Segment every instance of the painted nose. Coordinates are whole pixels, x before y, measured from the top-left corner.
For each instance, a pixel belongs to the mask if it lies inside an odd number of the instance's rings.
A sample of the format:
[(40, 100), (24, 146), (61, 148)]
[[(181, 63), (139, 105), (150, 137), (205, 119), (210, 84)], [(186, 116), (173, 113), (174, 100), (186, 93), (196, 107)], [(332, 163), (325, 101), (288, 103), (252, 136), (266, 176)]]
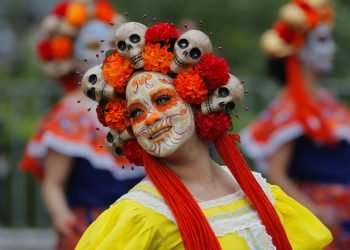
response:
[(151, 113), (147, 116), (147, 117), (145, 121), (145, 125), (148, 126), (154, 124), (156, 121), (160, 120), (160, 116), (158, 112), (153, 112)]

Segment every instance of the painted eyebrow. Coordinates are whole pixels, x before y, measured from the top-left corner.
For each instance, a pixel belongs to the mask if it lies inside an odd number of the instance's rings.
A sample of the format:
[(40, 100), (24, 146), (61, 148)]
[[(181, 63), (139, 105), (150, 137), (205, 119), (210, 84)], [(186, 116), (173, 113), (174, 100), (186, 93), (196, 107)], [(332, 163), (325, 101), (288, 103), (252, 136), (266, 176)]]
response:
[(154, 101), (154, 99), (160, 96), (160, 95), (167, 94), (174, 96), (176, 95), (176, 94), (175, 90), (168, 88), (161, 88), (163, 89), (152, 90), (150, 93), (151, 100)]
[(140, 99), (134, 99), (136, 100), (132, 100), (127, 107), (127, 109), (129, 109), (135, 106), (144, 106), (141, 101)]

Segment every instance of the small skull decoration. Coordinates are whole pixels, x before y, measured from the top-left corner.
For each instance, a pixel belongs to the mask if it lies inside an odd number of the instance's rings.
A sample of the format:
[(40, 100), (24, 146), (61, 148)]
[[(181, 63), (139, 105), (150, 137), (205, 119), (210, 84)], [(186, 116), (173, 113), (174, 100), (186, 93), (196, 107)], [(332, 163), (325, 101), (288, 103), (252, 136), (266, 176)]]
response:
[(136, 69), (142, 68), (144, 66), (144, 62), (142, 56), (142, 51), (145, 44), (145, 34), (147, 27), (141, 23), (135, 22), (128, 22), (120, 25), (117, 29), (115, 33), (115, 39), (117, 47), (117, 50), (120, 56), (125, 57), (130, 59), (131, 66)]
[(88, 70), (84, 75), (82, 81), (82, 89), (86, 96), (93, 100), (97, 102), (99, 102), (104, 99), (109, 100), (113, 100), (116, 96), (116, 94), (113, 87), (109, 85), (107, 81), (103, 78), (102, 73), (101, 65), (98, 65)]
[(129, 128), (120, 133), (114, 130), (110, 130), (108, 133), (106, 137), (106, 141), (105, 142), (108, 149), (113, 153), (119, 156), (122, 156), (123, 154), (123, 150), (122, 148), (124, 143), (134, 138), (134, 135), (131, 129), (132, 128)]
[(171, 62), (170, 69), (175, 73), (181, 73), (193, 65), (199, 62), (200, 58), (206, 53), (212, 53), (212, 46), (211, 42), (209, 38), (206, 34), (201, 31), (197, 30), (189, 30), (182, 34), (178, 39), (175, 44), (175, 55), (173, 61)]
[(201, 103), (201, 110), (203, 114), (207, 114), (218, 111), (222, 110), (230, 114), (237, 104), (241, 102), (244, 96), (244, 89), (242, 84), (240, 80), (236, 77), (230, 74), (230, 78), (228, 83), (215, 90), (212, 95), (209, 96), (206, 100)]

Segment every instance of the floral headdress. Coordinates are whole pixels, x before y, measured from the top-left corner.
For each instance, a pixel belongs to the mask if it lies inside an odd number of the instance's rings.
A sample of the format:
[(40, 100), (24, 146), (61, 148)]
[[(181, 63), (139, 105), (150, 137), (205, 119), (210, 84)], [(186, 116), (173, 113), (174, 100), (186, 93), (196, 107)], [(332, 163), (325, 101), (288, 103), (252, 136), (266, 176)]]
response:
[(305, 87), (304, 80), (301, 73), (300, 62), (297, 54), (300, 52), (301, 48), (305, 45), (305, 41), (309, 33), (320, 24), (327, 24), (331, 29), (333, 22), (333, 12), (327, 0), (292, 0), (282, 7), (279, 12), (279, 17), (271, 29), (267, 31), (262, 35), (261, 42), (262, 47), (266, 54), (273, 58), (286, 58), (286, 62), (285, 66), (287, 86), (292, 94), (299, 119), (303, 125), (306, 133), (311, 137), (321, 142), (332, 144), (336, 141), (328, 125), (321, 116), (321, 111), (319, 106), (312, 101)]
[[(125, 90), (131, 76), (135, 72), (143, 70), (157, 72), (171, 76), (174, 80), (171, 82), (182, 99), (193, 106), (195, 113), (196, 132), (204, 140), (213, 141), (217, 150), (241, 187), (253, 203), (273, 240), (278, 249), (291, 249), (287, 237), (276, 212), (260, 186), (256, 181), (239, 151), (234, 141), (240, 140), (238, 136), (227, 134), (231, 124), (231, 118), (230, 114), (236, 105), (243, 99), (244, 91), (241, 81), (229, 73), (229, 66), (225, 60), (212, 54), (212, 47), (209, 37), (200, 30), (189, 30), (181, 34), (174, 25), (167, 23), (159, 23), (148, 27), (138, 22), (129, 22), (121, 25), (115, 32), (116, 42), (116, 48), (107, 52), (102, 65), (97, 65), (86, 72), (82, 80), (83, 90), (86, 95), (93, 100), (98, 102), (97, 115), (101, 123), (111, 129), (106, 138), (107, 145), (111, 148), (114, 153), (123, 154), (133, 163), (137, 165), (144, 165), (147, 174), (160, 192), (175, 217), (186, 249), (219, 249), (220, 246), (208, 222), (193, 197), (177, 176), (163, 163), (156, 158), (146, 153), (138, 144), (134, 137), (129, 121), (125, 98)], [(143, 80), (147, 82), (147, 73)], [(180, 209), (178, 204), (183, 204)]]
[(64, 87), (73, 88), (77, 86), (76, 81), (70, 87), (68, 86), (72, 78), (77, 79), (77, 74), (74, 72), (77, 70), (73, 55), (75, 41), (82, 27), (88, 22), (92, 20), (98, 20), (111, 25), (116, 25), (121, 22), (124, 22), (124, 17), (121, 15), (117, 15), (109, 1), (110, 0), (99, 0), (95, 1), (91, 0), (86, 1), (80, 0), (62, 1), (55, 6), (51, 14), (45, 17), (41, 25), (41, 37), (37, 44), (37, 53), (42, 63), (42, 67), (47, 75), (59, 79), (64, 86)]

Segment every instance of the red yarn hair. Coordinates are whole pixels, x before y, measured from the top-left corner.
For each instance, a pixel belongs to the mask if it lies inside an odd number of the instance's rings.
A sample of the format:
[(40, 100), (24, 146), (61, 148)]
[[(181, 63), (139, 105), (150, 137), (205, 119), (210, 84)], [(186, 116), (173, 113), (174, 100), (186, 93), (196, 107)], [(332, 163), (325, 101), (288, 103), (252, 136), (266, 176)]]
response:
[[(145, 170), (147, 175), (161, 194), (165, 202), (172, 212), (176, 220), (183, 242), (185, 249), (196, 250), (214, 250), (221, 249), (219, 242), (206, 218), (198, 204), (192, 195), (175, 173), (162, 162), (149, 154), (144, 153), (143, 158)], [(226, 133), (214, 141), (216, 149), (228, 167), (232, 174), (255, 208), (267, 232), (272, 238), (273, 243), (278, 250), (290, 250), (292, 249), (282, 224), (275, 209), (254, 177), (236, 145), (231, 137)]]
[(292, 249), (283, 226), (278, 216), (276, 211), (252, 173), (234, 141), (229, 135), (225, 133), (220, 137), (214, 141), (214, 144), (216, 149), (241, 188), (252, 203), (256, 210), (267, 232), (272, 238), (274, 246), (279, 250), (290, 250)]
[(221, 249), (219, 242), (207, 220), (198, 204), (195, 200), (192, 195), (175, 173), (162, 162), (154, 157), (144, 152), (143, 158), (144, 166), (147, 175), (161, 194), (166, 204), (167, 204), (175, 218), (182, 238), (185, 249), (190, 250), (217, 250)]

